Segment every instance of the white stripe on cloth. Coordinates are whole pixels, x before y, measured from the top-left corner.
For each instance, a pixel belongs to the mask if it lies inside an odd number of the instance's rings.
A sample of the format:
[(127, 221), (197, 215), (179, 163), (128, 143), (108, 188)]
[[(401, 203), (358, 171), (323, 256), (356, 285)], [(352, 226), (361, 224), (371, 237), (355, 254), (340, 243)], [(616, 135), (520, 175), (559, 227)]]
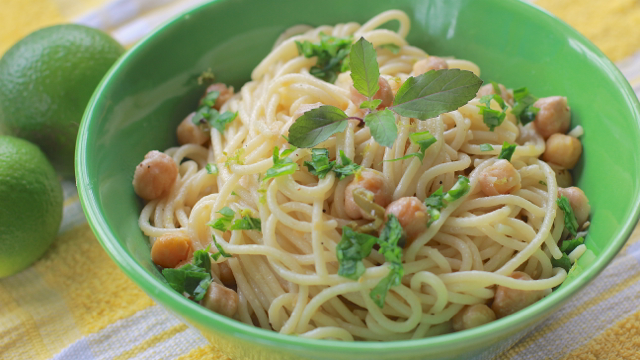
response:
[(192, 350), (209, 344), (207, 340), (195, 329), (190, 327), (184, 331), (178, 333), (172, 337), (150, 348), (130, 359), (131, 360), (165, 359), (168, 360), (175, 359), (188, 353)]

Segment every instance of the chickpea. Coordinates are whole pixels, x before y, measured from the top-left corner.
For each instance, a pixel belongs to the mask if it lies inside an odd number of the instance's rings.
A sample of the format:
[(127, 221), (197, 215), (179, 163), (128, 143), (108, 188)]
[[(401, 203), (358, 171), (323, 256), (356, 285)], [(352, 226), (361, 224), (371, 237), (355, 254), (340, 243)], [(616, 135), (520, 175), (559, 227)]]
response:
[(159, 236), (154, 243), (151, 250), (151, 259), (155, 264), (165, 268), (174, 268), (187, 259), (191, 251), (190, 240), (189, 238), (181, 234), (170, 234), (172, 233)]
[(479, 184), (482, 191), (486, 196), (493, 196), (510, 193), (520, 188), (521, 179), (518, 172), (508, 160), (502, 159), (484, 169), (480, 175), (479, 180)]
[(213, 107), (218, 110), (234, 95), (234, 88), (231, 86), (227, 87), (224, 83), (215, 83), (211, 85), (206, 89), (206, 94), (207, 94), (213, 91), (219, 91), (219, 95)]
[[(493, 302), (491, 308), (499, 319), (512, 314), (525, 308), (541, 299), (545, 296), (545, 292), (542, 290), (519, 290), (513, 289), (503, 286), (497, 286)], [(515, 271), (509, 276), (515, 279), (528, 280), (526, 281), (532, 280), (530, 276), (523, 272)]]
[(232, 271), (228, 263), (226, 261), (224, 262), (218, 264), (218, 265), (220, 273), (220, 279), (225, 286), (230, 287), (236, 285), (236, 281)]
[(567, 106), (567, 101), (566, 97), (556, 96), (541, 98), (534, 103), (533, 106), (539, 109), (534, 121), (535, 128), (540, 135), (545, 139), (556, 133), (566, 133), (570, 126), (571, 120), (571, 116), (570, 107)]
[(546, 162), (552, 163), (571, 170), (576, 164), (582, 153), (582, 146), (579, 139), (563, 134), (553, 134), (547, 139), (545, 151), (542, 156), (542, 159)]
[[(386, 108), (392, 104), (394, 97), (391, 87), (386, 79), (381, 76), (378, 81), (379, 89), (373, 97), (373, 99), (379, 99), (383, 102), (378, 106), (378, 109)], [(351, 84), (350, 88), (350, 92), (351, 98), (354, 104), (358, 106), (367, 99), (364, 95), (360, 94)]]
[(417, 61), (413, 66), (413, 75), (416, 76), (420, 75), (432, 70), (436, 70), (447, 69), (449, 68), (447, 62), (443, 59), (439, 57), (433, 56), (429, 56), (428, 58)]
[(146, 154), (143, 161), (137, 166), (134, 175), (133, 183), (134, 189), (137, 195), (146, 200), (150, 200), (157, 199), (170, 190), (174, 183), (178, 174), (178, 167), (173, 158), (161, 152), (153, 150)]
[[(500, 91), (500, 95), (505, 102), (511, 106), (513, 106), (513, 96), (512, 92), (507, 89), (504, 85), (498, 84)], [(475, 96), (479, 98), (483, 96), (489, 95), (496, 94), (493, 84), (488, 84), (481, 87)]]
[(176, 132), (179, 144), (181, 145), (188, 144), (194, 144), (201, 145), (205, 143), (209, 138), (209, 134), (200, 127), (192, 122), (193, 117), (196, 112), (192, 112), (181, 122), (177, 128)]
[(419, 235), (427, 229), (427, 224), (429, 217), (426, 206), (416, 197), (403, 197), (389, 204), (386, 209), (385, 214), (387, 216), (391, 214), (395, 215), (405, 231), (407, 236), (407, 242), (405, 247), (409, 246)]
[(308, 104), (303, 104), (298, 107), (294, 113), (293, 112), (292, 118), (296, 119), (300, 117), (305, 113), (311, 110), (318, 108), (323, 105), (325, 105), (320, 102), (316, 102), (318, 103)]
[(345, 189), (345, 210), (348, 216), (354, 219), (361, 219), (364, 215), (362, 209), (356, 204), (353, 198), (353, 191), (357, 188), (364, 188), (374, 194), (374, 202), (382, 207), (386, 207), (392, 200), (392, 192), (391, 187), (381, 173), (377, 171), (369, 169), (365, 169), (359, 174), (355, 176), (353, 180), (349, 183)]
[(493, 310), (484, 304), (474, 304), (476, 305), (467, 306), (452, 318), (452, 326), (455, 331), (460, 331), (469, 329), (483, 325), (496, 320), (496, 315)]
[(225, 287), (214, 282), (212, 282), (209, 287), (201, 303), (205, 307), (224, 316), (233, 317), (237, 311), (239, 300), (238, 294), (233, 290)]
[(579, 226), (581, 226), (588, 220), (591, 208), (588, 199), (583, 191), (577, 187), (571, 187), (567, 188), (558, 188), (558, 197), (565, 196), (568, 200), (570, 204), (575, 216)]

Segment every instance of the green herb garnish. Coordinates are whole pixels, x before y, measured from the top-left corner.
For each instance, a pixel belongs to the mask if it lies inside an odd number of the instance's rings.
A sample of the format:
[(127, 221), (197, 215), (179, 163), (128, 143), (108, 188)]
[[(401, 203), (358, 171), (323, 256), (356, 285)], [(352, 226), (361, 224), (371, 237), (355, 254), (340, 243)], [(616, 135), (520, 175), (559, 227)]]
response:
[(321, 149), (315, 148), (311, 150), (311, 161), (305, 161), (304, 164), (308, 169), (311, 174), (316, 176), (320, 179), (325, 178), (328, 173), (332, 170), (335, 165), (336, 161), (329, 161), (329, 151), (326, 149)]
[[(490, 131), (494, 131), (495, 127), (500, 126), (506, 117), (506, 105), (504, 101), (500, 95), (494, 94), (482, 96), (479, 101), (486, 105), (479, 108), (479, 114), (483, 115), (483, 120), (485, 124), (486, 124)], [(499, 105), (501, 107), (502, 111), (495, 110), (490, 108), (490, 104), (491, 100), (495, 100)]]
[(217, 241), (215, 237), (216, 236), (212, 236), (213, 241), (216, 248), (217, 248), (218, 252), (211, 255), (213, 258), (213, 259), (217, 261), (220, 257), (221, 256), (228, 258), (232, 257), (233, 256), (229, 254), (225, 252), (225, 251), (222, 247)]
[(342, 232), (342, 237), (336, 248), (336, 254), (339, 264), (338, 275), (357, 281), (366, 270), (362, 260), (368, 256), (378, 239), (375, 237), (367, 234), (359, 233), (344, 225)]
[(223, 215), (214, 221), (206, 224), (217, 230), (223, 231), (234, 230), (256, 230), (261, 231), (261, 219), (250, 217), (250, 211), (244, 210), (241, 213), (241, 218), (234, 221), (235, 213), (231, 208), (226, 206), (216, 213)]
[(400, 285), (404, 272), (401, 261), (402, 253), (402, 247), (400, 246), (403, 242), (404, 234), (403, 229), (398, 220), (393, 214), (388, 214), (388, 219), (382, 231), (378, 240), (379, 248), (378, 252), (384, 256), (386, 261), (389, 265), (390, 270), (388, 275), (384, 278), (371, 290), (370, 295), (371, 299), (382, 309), (388, 292), (391, 287)]
[(470, 183), (467, 177), (460, 175), (458, 180), (451, 190), (443, 194), (443, 188), (442, 186), (427, 198), (423, 201), (426, 207), (429, 215), (429, 220), (427, 224), (428, 227), (435, 221), (440, 218), (440, 211), (448, 205), (449, 203), (459, 199), (470, 191)]
[(559, 267), (564, 269), (568, 272), (571, 268), (572, 266), (571, 262), (569, 258), (566, 254), (563, 253), (561, 258), (560, 259), (556, 259), (553, 257), (550, 258), (552, 267)]
[(585, 239), (583, 238), (585, 237), (579, 237), (571, 240), (567, 240), (563, 241), (560, 247), (560, 249), (563, 253), (570, 254), (574, 249), (580, 245), (584, 244)]
[(348, 70), (348, 65), (343, 63), (348, 54), (352, 43), (352, 37), (339, 38), (320, 33), (320, 43), (312, 43), (308, 41), (301, 42), (295, 41), (299, 54), (305, 56), (306, 58), (317, 57), (317, 61), (315, 65), (310, 68), (310, 74), (327, 82), (333, 83), (337, 78), (337, 74)]
[(401, 48), (400, 46), (393, 43), (384, 43), (386, 44), (382, 44), (377, 47), (379, 49), (386, 49), (393, 53), (393, 54), (397, 54), (400, 52)]
[(514, 105), (511, 111), (522, 124), (525, 125), (534, 120), (539, 109), (533, 106), (533, 105), (538, 99), (530, 93), (526, 87), (514, 90)]
[(375, 141), (381, 145), (391, 148), (393, 145), (397, 136), (396, 118), (392, 111), (385, 109), (385, 110), (369, 113), (364, 118), (364, 122), (370, 129), (371, 134)]
[(323, 105), (318, 108), (310, 110), (298, 118), (289, 130), (289, 143), (295, 146), (303, 148), (308, 148), (313, 147), (329, 138), (333, 134), (342, 132), (346, 129), (348, 116), (341, 110), (336, 107), (328, 105)]
[(544, 181), (540, 180), (539, 183), (540, 184), (546, 186), (547, 186), (547, 183)]
[(217, 175), (219, 172), (217, 165), (215, 164), (208, 163), (205, 167), (206, 171), (208, 174)]
[(578, 224), (574, 213), (568, 200), (563, 194), (556, 201), (558, 206), (564, 213), (564, 221), (565, 227), (574, 237), (577, 233)]
[(486, 151), (490, 151), (494, 150), (493, 146), (491, 144), (485, 143), (480, 145), (480, 150), (484, 152)]
[(266, 175), (262, 180), (263, 181), (273, 178), (281, 176), (293, 174), (298, 169), (298, 165), (294, 161), (287, 156), (295, 150), (295, 148), (292, 148), (285, 150), (280, 154), (279, 152), (279, 148), (276, 146), (273, 151), (273, 161), (274, 165), (269, 169), (267, 170)]
[(498, 157), (498, 159), (504, 159), (508, 161), (511, 161), (512, 156), (516, 150), (517, 144), (511, 144), (505, 141), (502, 146), (501, 152), (500, 153)]
[(339, 154), (341, 162), (335, 165), (333, 169), (337, 176), (341, 180), (348, 176), (356, 174), (361, 170), (361, 165), (354, 163), (351, 159), (346, 156), (342, 150), (340, 150)]
[(351, 76), (353, 81), (353, 85), (356, 90), (367, 98), (372, 98), (380, 88), (378, 83), (380, 75), (375, 51), (372, 44), (361, 37), (358, 41), (351, 46), (350, 56)]
[(211, 282), (211, 277), (210, 273), (211, 267), (211, 262), (209, 252), (208, 254), (209, 246), (206, 250), (196, 250), (193, 255), (192, 263), (186, 264), (177, 269), (166, 268), (161, 271), (163, 275), (172, 288), (181, 294), (188, 293), (189, 299), (197, 302), (202, 300)]

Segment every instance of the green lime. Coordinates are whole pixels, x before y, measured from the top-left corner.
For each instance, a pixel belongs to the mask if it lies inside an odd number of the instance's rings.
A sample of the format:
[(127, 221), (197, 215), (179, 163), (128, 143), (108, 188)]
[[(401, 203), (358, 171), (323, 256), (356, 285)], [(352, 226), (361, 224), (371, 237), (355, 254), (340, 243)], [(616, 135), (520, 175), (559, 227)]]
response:
[(0, 205), (0, 264), (0, 278), (11, 275), (27, 267), (36, 260), (43, 255), (55, 238), (62, 218), (63, 202), (62, 188), (54, 169), (40, 149), (35, 145), (25, 140), (10, 136), (0, 136)]
[(56, 169), (65, 177), (73, 177), (74, 152), (78, 128), (85, 108), (94, 90), (109, 68), (124, 51), (122, 46), (105, 33), (95, 29), (79, 25), (66, 24), (47, 27), (34, 32), (21, 40), (8, 50), (0, 60), (0, 133), (17, 136), (28, 140), (39, 146), (49, 158)]

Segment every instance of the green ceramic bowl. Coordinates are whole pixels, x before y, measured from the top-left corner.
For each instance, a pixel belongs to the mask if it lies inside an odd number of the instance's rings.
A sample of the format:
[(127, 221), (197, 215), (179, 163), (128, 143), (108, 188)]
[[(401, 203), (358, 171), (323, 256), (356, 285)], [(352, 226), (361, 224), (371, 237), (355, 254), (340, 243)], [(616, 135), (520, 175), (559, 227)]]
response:
[[(603, 270), (625, 243), (638, 218), (640, 154), (639, 103), (627, 82), (613, 64), (589, 41), (558, 19), (527, 3), (511, 0), (344, 0), (300, 1), (220, 0), (203, 5), (172, 20), (130, 49), (112, 68), (96, 90), (84, 116), (77, 143), (76, 175), (80, 196), (87, 218), (103, 247), (126, 274), (155, 300), (197, 328), (222, 351), (234, 359), (410, 359), (463, 358), (494, 353), (513, 344), (533, 325), (549, 315)], [(131, 182), (135, 167), (150, 149), (165, 149), (176, 144), (175, 127), (195, 106), (205, 87), (197, 85), (197, 76), (210, 67), (220, 80), (238, 87), (249, 79), (250, 72), (269, 51), (279, 34), (291, 25), (302, 23), (316, 25), (353, 21), (363, 22), (389, 8), (402, 9), (412, 18), (412, 27), (408, 41), (432, 54), (450, 55), (474, 61), (481, 67), (483, 79), (497, 81), (512, 87), (526, 86), (538, 96), (566, 95), (573, 110), (573, 125), (581, 124), (584, 128), (584, 154), (574, 174), (579, 186), (588, 194), (592, 207), (592, 223), (586, 243), (590, 253), (580, 260), (580, 270), (551, 295), (518, 313), (472, 330), (425, 339), (379, 343), (322, 341), (282, 335), (248, 326), (209, 311), (186, 299), (171, 289), (151, 262), (148, 241), (136, 225), (141, 205), (134, 193)]]

